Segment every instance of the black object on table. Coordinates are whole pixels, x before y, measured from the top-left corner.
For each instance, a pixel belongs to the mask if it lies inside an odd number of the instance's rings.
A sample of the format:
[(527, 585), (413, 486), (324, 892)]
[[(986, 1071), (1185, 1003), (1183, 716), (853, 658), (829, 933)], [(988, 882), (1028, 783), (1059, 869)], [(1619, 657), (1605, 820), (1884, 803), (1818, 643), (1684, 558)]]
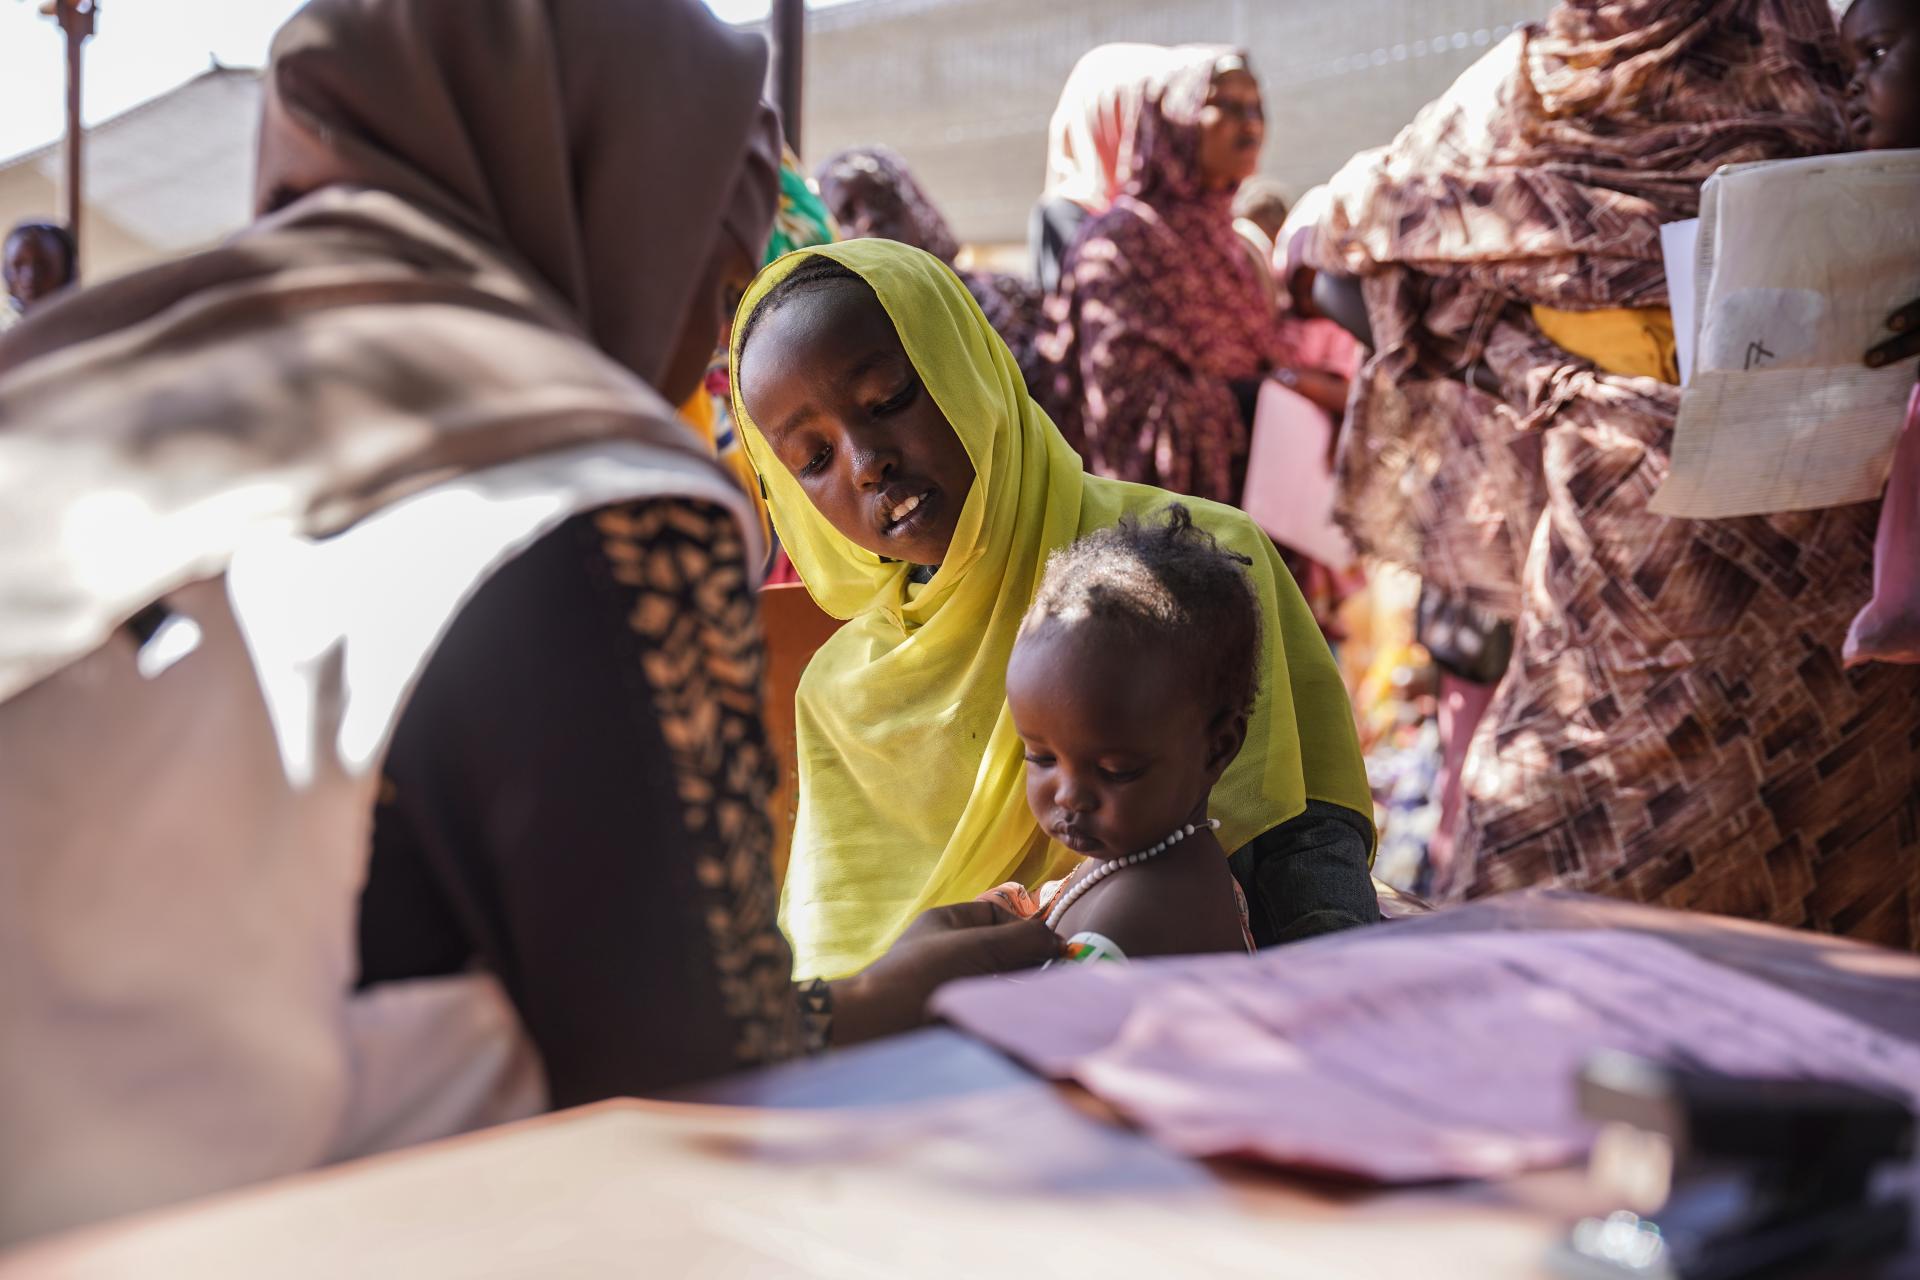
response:
[(1912, 1207), (1906, 1189), (1886, 1187), (1914, 1156), (1916, 1119), (1906, 1100), (1847, 1084), (1820, 1081), (1756, 1080), (1672, 1068), (1620, 1053), (1590, 1062), (1578, 1085), (1583, 1112), (1602, 1126), (1591, 1163), (1594, 1180), (1626, 1206), (1607, 1218), (1582, 1221), (1554, 1261), (1564, 1276), (1653, 1280), (1741, 1280), (1764, 1276), (1860, 1275), (1870, 1261), (1898, 1251), (1910, 1238)]

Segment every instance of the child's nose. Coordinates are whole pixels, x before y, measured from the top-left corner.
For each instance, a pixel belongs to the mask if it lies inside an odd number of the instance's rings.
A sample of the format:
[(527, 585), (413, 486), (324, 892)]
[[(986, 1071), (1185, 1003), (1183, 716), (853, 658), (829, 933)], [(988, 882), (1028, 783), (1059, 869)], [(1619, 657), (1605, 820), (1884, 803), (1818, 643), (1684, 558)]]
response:
[(1097, 794), (1092, 788), (1077, 780), (1063, 775), (1062, 779), (1056, 790), (1056, 803), (1060, 808), (1072, 812), (1090, 812), (1097, 807)]

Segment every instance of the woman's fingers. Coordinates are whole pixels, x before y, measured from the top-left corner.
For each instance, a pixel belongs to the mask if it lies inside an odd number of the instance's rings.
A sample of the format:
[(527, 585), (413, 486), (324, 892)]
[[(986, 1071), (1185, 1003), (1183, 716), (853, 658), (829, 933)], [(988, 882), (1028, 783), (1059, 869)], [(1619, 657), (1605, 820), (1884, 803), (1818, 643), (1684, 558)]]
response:
[(1896, 335), (1872, 347), (1865, 356), (1866, 366), (1874, 368), (1883, 367), (1920, 353), (1920, 299), (1916, 299), (1894, 311), (1887, 319), (1885, 326)]
[(1058, 956), (1060, 947), (1059, 939), (1040, 919), (1024, 919), (996, 904), (977, 900), (933, 908), (922, 914), (901, 938), (930, 946), (950, 969), (950, 977), (966, 973), (995, 973), (1034, 967)]
[(988, 965), (982, 972), (1010, 972), (1038, 967), (1060, 956), (1063, 942), (1041, 919), (1022, 920), (1017, 920), (993, 926), (982, 933), (987, 936), (987, 946), (984, 957)]
[(1868, 351), (1865, 362), (1868, 367), (1877, 368), (1886, 366), (1920, 353), (1920, 326), (1879, 344)]
[(940, 986), (955, 979), (1035, 968), (1060, 954), (1060, 939), (1039, 920), (1024, 920), (994, 904), (975, 901), (926, 910), (879, 959), (861, 973), (833, 984), (835, 1011), (833, 1037), (836, 1044), (850, 1044), (904, 1031), (925, 1022), (928, 999)]
[(928, 909), (917, 919), (907, 932), (920, 932), (983, 927), (1019, 921), (1020, 917), (995, 901), (974, 900)]

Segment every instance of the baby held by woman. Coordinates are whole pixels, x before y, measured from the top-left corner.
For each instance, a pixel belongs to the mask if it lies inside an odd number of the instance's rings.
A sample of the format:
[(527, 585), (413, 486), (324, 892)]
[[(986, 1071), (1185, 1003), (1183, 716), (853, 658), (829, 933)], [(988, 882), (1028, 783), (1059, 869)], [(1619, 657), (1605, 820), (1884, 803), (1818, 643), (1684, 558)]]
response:
[(1175, 503), (1160, 524), (1128, 520), (1086, 536), (1052, 557), (1016, 640), (1007, 672), (1007, 704), (1025, 751), (1028, 803), (1046, 835), (1084, 858), (1069, 874), (1032, 894), (1016, 883), (984, 895), (1023, 915), (1041, 915), (1069, 944), (1069, 956), (1085, 960), (1252, 949), (1244, 902), (1207, 812), (1211, 791), (1245, 742), (1260, 649), (1259, 604), (1244, 571), (1247, 559), (1222, 548)]

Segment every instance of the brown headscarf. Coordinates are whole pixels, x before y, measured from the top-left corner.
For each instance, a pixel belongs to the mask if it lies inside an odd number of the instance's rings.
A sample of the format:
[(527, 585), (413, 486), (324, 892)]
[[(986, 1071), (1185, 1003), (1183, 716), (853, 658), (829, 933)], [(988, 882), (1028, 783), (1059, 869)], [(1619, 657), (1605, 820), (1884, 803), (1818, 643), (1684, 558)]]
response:
[(735, 33), (690, 0), (316, 0), (288, 22), (275, 41), (256, 186), (262, 209), (328, 185), (353, 185), (388, 191), (517, 254), (569, 307), (598, 347), (652, 384), (670, 355), (695, 285), (717, 238), (715, 211), (753, 264), (761, 259), (776, 203), (780, 140), (773, 114), (758, 98), (766, 56), (759, 38)]
[(778, 127), (760, 98), (765, 46), (720, 24), (695, 0), (313, 0), (276, 39), (261, 146), (260, 204), (278, 209), (224, 247), (63, 298), (0, 338), (0, 699), (91, 649), (132, 613), (186, 581), (219, 573), (239, 543), (267, 529), (326, 534), (432, 482), (541, 451), (596, 441), (635, 441), (684, 462), (702, 451), (648, 384), (664, 373), (717, 238), (730, 233), (757, 262), (777, 200)]

